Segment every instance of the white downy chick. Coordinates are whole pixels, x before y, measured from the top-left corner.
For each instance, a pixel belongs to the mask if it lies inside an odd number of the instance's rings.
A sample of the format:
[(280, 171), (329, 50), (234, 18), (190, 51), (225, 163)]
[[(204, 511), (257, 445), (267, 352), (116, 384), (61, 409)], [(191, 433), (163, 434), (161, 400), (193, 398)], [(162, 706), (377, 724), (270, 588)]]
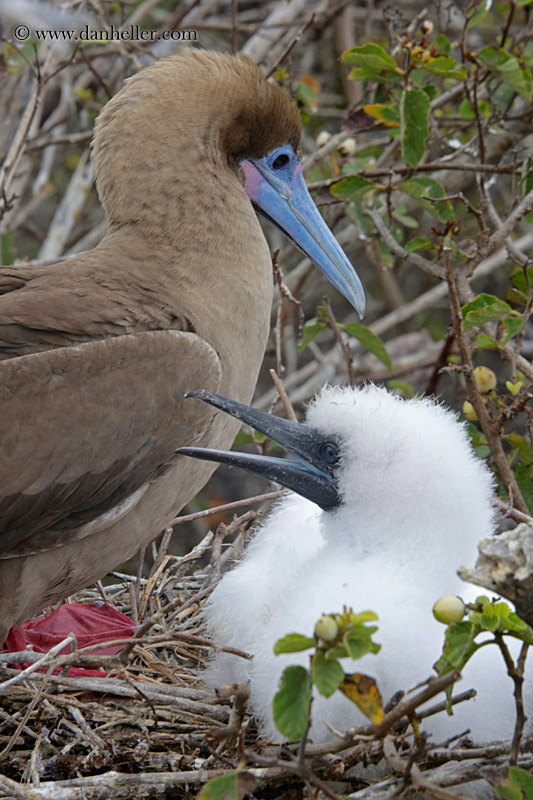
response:
[[(458, 594), (471, 601), (482, 592), (463, 583), (456, 574), (458, 566), (475, 562), (478, 541), (493, 531), (492, 477), (485, 465), (474, 456), (465, 430), (453, 413), (429, 399), (405, 400), (371, 384), (363, 388), (325, 388), (309, 408), (306, 429), (322, 434), (319, 447), (330, 439), (341, 446), (335, 474), (339, 497), (336, 507), (324, 511), (308, 499), (292, 493), (281, 500), (257, 531), (241, 562), (221, 580), (205, 609), (210, 633), (218, 643), (243, 649), (254, 655), (251, 662), (220, 652), (209, 671), (209, 682), (249, 681), (251, 690), (251, 706), (266, 736), (281, 739), (272, 719), (272, 701), (284, 668), (290, 664), (310, 665), (308, 653), (274, 656), (273, 644), (286, 633), (296, 632), (311, 636), (316, 621), (323, 613), (341, 612), (344, 604), (357, 612), (369, 609), (379, 614), (379, 628), (373, 638), (382, 645), (379, 654), (342, 662), (346, 671), (363, 672), (375, 678), (385, 701), (399, 689), (408, 689), (433, 674), (432, 666), (441, 653), (445, 628), (432, 617), (432, 604), (443, 594)], [(477, 699), (456, 706), (453, 718), (441, 713), (422, 724), (438, 740), (470, 728), (478, 742), (511, 737), (514, 721), (513, 686), (495, 645), (480, 650), (466, 667), (457, 692), (473, 687), (478, 691)], [(359, 709), (339, 692), (327, 699), (315, 693), (310, 736), (315, 741), (332, 738), (325, 721), (341, 732), (366, 721)], [(287, 449), (298, 455), (293, 443)]]

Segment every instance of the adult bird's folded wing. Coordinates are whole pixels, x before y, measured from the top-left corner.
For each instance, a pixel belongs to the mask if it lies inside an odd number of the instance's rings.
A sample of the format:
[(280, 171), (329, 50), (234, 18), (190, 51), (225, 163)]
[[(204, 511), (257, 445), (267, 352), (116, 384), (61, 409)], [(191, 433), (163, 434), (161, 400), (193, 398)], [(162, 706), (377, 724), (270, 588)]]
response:
[(116, 337), (14, 358), (0, 363), (0, 487), (0, 558), (46, 549), (101, 530), (103, 525), (141, 497), (144, 489), (172, 463), (176, 447), (197, 442), (216, 412), (205, 404), (184, 403), (184, 392), (193, 388), (218, 388), (221, 376), (220, 361), (214, 349), (197, 334), (173, 331), (155, 331)]

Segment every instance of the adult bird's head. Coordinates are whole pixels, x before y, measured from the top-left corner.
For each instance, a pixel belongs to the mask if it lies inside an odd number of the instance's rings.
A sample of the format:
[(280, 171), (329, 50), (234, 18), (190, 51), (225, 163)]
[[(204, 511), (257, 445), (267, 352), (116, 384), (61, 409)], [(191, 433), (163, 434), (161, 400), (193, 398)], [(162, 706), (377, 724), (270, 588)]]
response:
[[(331, 525), (324, 528), (336, 537), (345, 530), (350, 537), (354, 527), (376, 545), (400, 534), (403, 547), (420, 540), (421, 534), (430, 536), (441, 520), (455, 516), (457, 536), (461, 538), (468, 525), (487, 531), (491, 529), (491, 507), (492, 485), (489, 470), (473, 455), (464, 427), (458, 423), (454, 414), (432, 401), (424, 399), (404, 400), (382, 388), (370, 385), (365, 387), (325, 387), (309, 407), (306, 423), (291, 422), (206, 391), (192, 391), (187, 396), (200, 399), (237, 418), (269, 436), (282, 446), (296, 460), (275, 458), (239, 452), (225, 452), (192, 447), (181, 448), (176, 452), (199, 458), (217, 461), (261, 475), (275, 481), (317, 504), (331, 516)], [(482, 500), (472, 504), (473, 495)], [(477, 519), (468, 521), (473, 513)]]
[[(132, 228), (144, 223), (143, 229), (161, 232), (177, 223), (172, 211), (177, 205), (183, 214), (194, 205), (197, 221), (190, 219), (185, 227), (189, 236), (217, 239), (220, 249), (225, 247), (218, 216), (235, 214), (230, 201), (236, 187), (246, 192), (255, 210), (279, 228), (324, 274), (363, 316), (365, 305), (364, 292), (358, 276), (319, 213), (304, 183), (299, 159), (301, 126), (298, 110), (281, 87), (266, 80), (256, 66), (244, 57), (189, 49), (157, 62), (127, 80), (125, 87), (104, 108), (97, 121), (93, 145), (98, 190), (110, 231)], [(209, 220), (208, 231), (197, 204), (202, 204)], [(187, 187), (194, 187), (194, 204), (188, 201)], [(213, 196), (213, 181), (218, 191)]]

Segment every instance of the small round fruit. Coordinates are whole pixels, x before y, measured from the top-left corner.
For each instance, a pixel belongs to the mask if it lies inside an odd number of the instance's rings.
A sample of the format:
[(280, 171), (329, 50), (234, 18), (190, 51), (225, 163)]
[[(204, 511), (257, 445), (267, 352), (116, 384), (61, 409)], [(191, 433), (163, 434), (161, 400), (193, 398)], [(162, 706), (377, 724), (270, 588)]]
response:
[(495, 389), (497, 384), (496, 376), (492, 369), (484, 366), (479, 366), (474, 369), (474, 376), (477, 388), (482, 393), (487, 393)]
[(322, 147), (328, 143), (331, 138), (331, 134), (324, 130), (317, 135), (316, 140), (315, 139), (317, 147)]
[(464, 617), (465, 611), (465, 605), (463, 601), (459, 596), (442, 596), (433, 606), (433, 614), (436, 620), (447, 625), (460, 621)]
[(477, 415), (472, 404), (468, 401), (464, 401), (463, 406), (463, 413), (466, 418), (472, 421), (477, 421), (478, 419)]
[(434, 30), (434, 26), (433, 22), (429, 19), (427, 19), (421, 24), (420, 28), (421, 32), (425, 35), (428, 36), (432, 34)]
[(332, 641), (335, 639), (338, 633), (338, 626), (336, 621), (329, 615), (324, 615), (316, 622), (314, 632), (315, 636), (327, 642)]
[(356, 138), (350, 137), (343, 141), (339, 146), (339, 151), (342, 156), (346, 157), (350, 157), (354, 155), (356, 151)]

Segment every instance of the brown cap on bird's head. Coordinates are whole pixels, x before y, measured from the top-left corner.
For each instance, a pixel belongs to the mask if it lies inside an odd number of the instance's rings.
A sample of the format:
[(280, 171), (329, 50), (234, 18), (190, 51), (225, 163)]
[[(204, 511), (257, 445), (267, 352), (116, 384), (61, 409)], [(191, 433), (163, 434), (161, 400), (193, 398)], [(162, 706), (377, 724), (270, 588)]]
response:
[(113, 217), (119, 193), (117, 184), (122, 184), (125, 176), (134, 172), (151, 170), (153, 180), (160, 174), (183, 176), (195, 168), (199, 160), (210, 161), (218, 170), (229, 167), (235, 171), (238, 158), (261, 158), (278, 146), (291, 145), (297, 153), (300, 147), (301, 125), (298, 110), (286, 92), (278, 85), (266, 80), (256, 65), (244, 57), (209, 51), (186, 49), (177, 54), (154, 63), (127, 80), (124, 86), (104, 108), (97, 121), (93, 141), (93, 157), (100, 197), (105, 210)]

